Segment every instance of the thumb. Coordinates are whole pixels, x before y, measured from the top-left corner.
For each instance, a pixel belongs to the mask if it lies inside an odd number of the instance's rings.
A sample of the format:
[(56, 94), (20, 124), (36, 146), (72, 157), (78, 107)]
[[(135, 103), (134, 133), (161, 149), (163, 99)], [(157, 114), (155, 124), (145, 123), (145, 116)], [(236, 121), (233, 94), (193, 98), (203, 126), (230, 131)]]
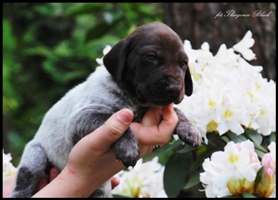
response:
[(115, 113), (101, 126), (93, 132), (88, 135), (82, 139), (86, 138), (86, 141), (90, 143), (91, 150), (96, 151), (94, 152), (99, 152), (99, 154), (103, 154), (107, 152), (112, 144), (118, 140), (124, 133), (128, 128), (132, 121), (133, 117), (133, 112), (130, 110), (125, 108)]

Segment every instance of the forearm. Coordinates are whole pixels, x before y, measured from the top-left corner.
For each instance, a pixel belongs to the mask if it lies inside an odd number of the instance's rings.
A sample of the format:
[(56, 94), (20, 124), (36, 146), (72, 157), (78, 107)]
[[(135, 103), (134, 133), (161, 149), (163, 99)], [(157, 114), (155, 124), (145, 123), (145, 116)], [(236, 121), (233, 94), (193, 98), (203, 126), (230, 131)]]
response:
[(41, 190), (36, 193), (33, 197), (73, 197), (71, 198), (78, 197), (88, 197), (103, 183), (123, 168), (118, 165), (113, 170), (109, 169), (106, 174), (101, 174), (97, 172), (90, 176), (84, 176), (84, 174), (80, 173), (76, 173), (68, 168), (69, 167), (65, 167), (57, 177)]

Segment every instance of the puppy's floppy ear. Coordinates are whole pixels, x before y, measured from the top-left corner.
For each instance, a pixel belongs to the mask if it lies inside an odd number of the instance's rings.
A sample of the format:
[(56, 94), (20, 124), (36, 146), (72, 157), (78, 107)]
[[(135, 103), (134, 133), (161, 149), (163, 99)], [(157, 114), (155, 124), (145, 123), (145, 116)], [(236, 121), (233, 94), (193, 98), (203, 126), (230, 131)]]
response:
[(187, 67), (185, 75), (184, 83), (185, 85), (185, 93), (188, 97), (189, 96), (192, 94), (193, 90), (193, 84), (190, 71), (189, 68), (190, 67)]
[(116, 80), (117, 82), (121, 82), (122, 77), (122, 73), (126, 63), (127, 52), (126, 48), (128, 43), (126, 39), (124, 39), (119, 42), (104, 56), (103, 61), (104, 65), (110, 73)]

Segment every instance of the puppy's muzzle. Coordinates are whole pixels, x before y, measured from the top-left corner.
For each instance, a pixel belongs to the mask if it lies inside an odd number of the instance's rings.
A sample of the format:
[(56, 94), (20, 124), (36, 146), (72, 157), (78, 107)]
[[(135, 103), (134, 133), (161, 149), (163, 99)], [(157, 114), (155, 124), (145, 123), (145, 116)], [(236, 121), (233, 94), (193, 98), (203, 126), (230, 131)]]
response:
[(173, 99), (175, 99), (179, 98), (182, 87), (181, 88), (180, 84), (179, 84), (171, 83), (173, 84), (169, 84), (166, 88), (167, 92), (168, 90), (169, 95), (173, 97)]

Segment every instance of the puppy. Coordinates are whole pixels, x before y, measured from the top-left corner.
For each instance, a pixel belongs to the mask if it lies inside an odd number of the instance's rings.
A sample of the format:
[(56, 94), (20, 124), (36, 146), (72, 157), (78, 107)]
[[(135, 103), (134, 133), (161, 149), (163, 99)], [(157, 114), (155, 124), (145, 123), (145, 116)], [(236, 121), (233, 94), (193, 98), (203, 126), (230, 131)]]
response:
[[(185, 95), (191, 96), (193, 88), (192, 81), (188, 65), (188, 57), (184, 50), (183, 44), (179, 37), (171, 28), (164, 24), (159, 22), (154, 22), (140, 26), (128, 36), (116, 44), (103, 58), (104, 66), (99, 67), (88, 77), (86, 81), (78, 85), (71, 90), (47, 112), (35, 136), (25, 147), (18, 169), (15, 187), (12, 192), (11, 197), (30, 197), (35, 193), (38, 183), (41, 178), (46, 176), (45, 172), (49, 163), (61, 170), (65, 167), (69, 153), (73, 147), (81, 138), (90, 133), (100, 126), (114, 113), (123, 108), (128, 108), (134, 111), (134, 121), (140, 122), (145, 112), (151, 107), (160, 106), (164, 106), (172, 103), (177, 104), (181, 102)], [(135, 166), (139, 156), (139, 149), (137, 140), (129, 128), (120, 139), (114, 144), (115, 150), (115, 157), (123, 163), (125, 167)], [(199, 133), (194, 126), (181, 111), (175, 108), (179, 121), (175, 129), (175, 134), (177, 134), (181, 140), (190, 145), (197, 146), (201, 145), (202, 139)], [(92, 197), (112, 197), (110, 180), (109, 180), (90, 196)]]

